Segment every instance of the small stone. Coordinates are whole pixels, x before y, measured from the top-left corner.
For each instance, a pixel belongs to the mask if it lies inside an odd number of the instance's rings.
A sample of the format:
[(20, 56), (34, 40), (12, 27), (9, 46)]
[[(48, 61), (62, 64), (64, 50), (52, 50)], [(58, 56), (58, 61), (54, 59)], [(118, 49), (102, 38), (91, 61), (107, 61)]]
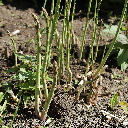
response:
[(125, 126), (128, 126), (128, 119), (125, 119), (123, 122), (124, 127)]

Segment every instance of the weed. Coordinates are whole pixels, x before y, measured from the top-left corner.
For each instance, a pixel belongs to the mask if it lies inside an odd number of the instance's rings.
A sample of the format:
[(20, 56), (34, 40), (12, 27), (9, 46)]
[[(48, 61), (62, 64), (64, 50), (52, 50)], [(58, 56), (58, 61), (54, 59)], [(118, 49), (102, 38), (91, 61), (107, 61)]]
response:
[(110, 100), (110, 107), (113, 109), (119, 102), (118, 97), (118, 93), (115, 93)]
[(120, 77), (120, 74), (118, 74), (114, 73), (113, 76), (114, 79), (118, 79), (116, 78)]

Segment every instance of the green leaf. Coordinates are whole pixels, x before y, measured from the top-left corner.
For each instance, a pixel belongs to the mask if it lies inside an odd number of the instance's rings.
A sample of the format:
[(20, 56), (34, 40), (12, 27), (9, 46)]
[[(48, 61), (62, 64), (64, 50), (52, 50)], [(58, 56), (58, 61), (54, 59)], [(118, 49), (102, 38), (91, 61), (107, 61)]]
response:
[(124, 49), (121, 48), (118, 54), (117, 59), (118, 66), (119, 66), (125, 62), (127, 61), (128, 57), (128, 45), (124, 45), (126, 46), (122, 48)]
[(128, 40), (126, 36), (122, 34), (118, 34), (117, 39), (115, 39), (123, 44), (128, 44)]
[[(104, 32), (110, 34), (114, 36), (115, 36), (118, 26), (116, 25), (111, 25), (113, 26), (107, 25), (105, 25), (106, 28), (101, 32)], [(128, 43), (128, 39), (127, 38), (120, 29), (118, 36), (117, 34), (117, 40), (116, 38), (117, 41), (122, 43), (123, 44), (127, 44)]]
[(30, 96), (23, 95), (23, 99), (25, 107), (26, 107), (29, 100), (30, 100)]
[(117, 49), (118, 48), (119, 50), (122, 46), (122, 43), (121, 42), (117, 42), (114, 44), (114, 48)]
[(31, 55), (26, 55), (26, 56), (20, 53), (16, 53), (16, 54), (20, 60), (21, 60), (25, 63), (29, 64), (31, 62), (36, 62), (35, 58)]
[(11, 68), (4, 72), (4, 73), (11, 72), (17, 72), (18, 68), (16, 67), (12, 67), (14, 68)]
[(128, 66), (128, 59), (127, 61), (121, 64), (121, 70), (124, 71), (125, 71)]
[(31, 80), (35, 80), (36, 78), (36, 72), (30, 71), (26, 72), (28, 73), (28, 79)]
[[(104, 32), (115, 35), (118, 27), (117, 25), (111, 25), (113, 26), (109, 25), (105, 25), (106, 29), (103, 30), (103, 32)], [(121, 33), (121, 31), (118, 32)]]
[(28, 59), (30, 63), (30, 60), (32, 62), (36, 62), (35, 57), (31, 55), (26, 55), (25, 57), (27, 61)]
[(113, 106), (114, 108), (116, 104), (117, 105), (119, 102), (118, 97), (118, 93), (115, 93), (110, 100), (110, 106), (113, 110)]
[(47, 75), (46, 78), (48, 81), (52, 81), (53, 83), (53, 78), (52, 78)]
[(27, 78), (27, 73), (25, 68), (20, 68), (20, 72), (18, 76), (19, 76), (19, 80), (25, 80), (26, 76)]
[(25, 80), (26, 77), (20, 73), (19, 74), (19, 80)]
[(42, 34), (46, 33), (46, 28), (43, 28), (40, 32), (40, 34)]
[(20, 68), (20, 72), (22, 72), (26, 73), (26, 69), (24, 68)]
[(25, 59), (25, 55), (24, 55), (20, 53), (15, 53), (15, 54), (19, 59), (24, 60)]
[(21, 89), (25, 89), (29, 88), (29, 83), (28, 82), (24, 82), (21, 87)]
[[(116, 42), (109, 56), (113, 55), (114, 53), (118, 53), (121, 47), (122, 47), (122, 43), (120, 42)], [(109, 48), (111, 44), (110, 44), (106, 46), (108, 47)]]
[(21, 87), (19, 88), (23, 89), (27, 89), (30, 90), (35, 89), (34, 82), (34, 81), (29, 82), (31, 81), (22, 83)]
[(35, 98), (35, 97), (36, 96), (32, 95), (30, 96), (33, 101)]
[(10, 89), (10, 85), (12, 85), (12, 83), (10, 82), (6, 82), (2, 84), (2, 87), (6, 89), (6, 91), (9, 91)]
[(128, 29), (124, 27), (120, 28), (124, 31), (126, 31)]

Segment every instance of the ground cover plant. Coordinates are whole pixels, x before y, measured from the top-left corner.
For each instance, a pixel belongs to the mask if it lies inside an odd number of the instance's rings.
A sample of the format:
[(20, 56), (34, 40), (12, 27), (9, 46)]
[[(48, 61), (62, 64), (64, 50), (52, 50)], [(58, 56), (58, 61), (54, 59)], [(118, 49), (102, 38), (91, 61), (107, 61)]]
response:
[[(85, 24), (84, 24), (82, 33), (80, 37), (76, 35), (73, 29), (74, 18), (75, 12), (75, 2), (77, 1), (67, 0), (65, 2), (65, 6), (60, 7), (61, 0), (57, 0), (55, 4), (54, 0), (53, 0), (51, 6), (51, 11), (49, 15), (45, 8), (45, 4), (42, 8), (42, 12), (40, 16), (43, 16), (45, 20), (45, 25), (42, 29), (40, 23), (40, 18), (33, 13), (31, 14), (34, 20), (34, 23), (36, 35), (35, 40), (36, 52), (36, 56), (30, 55), (24, 55), (22, 50), (18, 52), (17, 45), (14, 37), (16, 33), (12, 33), (8, 32), (10, 38), (14, 49), (14, 55), (11, 55), (11, 59), (14, 59), (14, 66), (4, 72), (9, 74), (9, 72), (13, 74), (9, 81), (2, 84), (2, 90), (6, 94), (1, 93), (1, 116), (6, 115), (6, 110), (5, 106), (14, 102), (16, 102), (18, 107), (16, 109), (14, 113), (13, 120), (8, 127), (12, 127), (16, 116), (20, 105), (24, 108), (28, 106), (31, 100), (33, 101), (33, 105), (35, 110), (34, 113), (38, 119), (39, 119), (43, 122), (42, 127), (45, 125), (49, 118), (47, 116), (50, 106), (55, 95), (60, 91), (64, 92), (68, 92), (69, 95), (75, 95), (71, 101), (72, 103), (74, 101), (79, 102), (83, 96), (84, 102), (87, 108), (91, 105), (97, 105), (98, 97), (101, 92), (103, 78), (102, 76), (105, 72), (105, 70), (109, 67), (105, 64), (109, 55), (113, 49), (113, 47), (115, 48), (116, 39), (119, 38), (120, 30), (126, 11), (128, 0), (125, 1), (124, 8), (119, 22), (111, 44), (110, 43), (109, 47), (105, 46), (102, 50), (104, 51), (100, 55), (100, 59), (97, 59), (99, 55), (99, 51), (101, 31), (102, 21), (99, 23), (98, 15), (100, 8), (101, 1), (95, 3), (95, 7), (94, 18), (92, 19), (93, 29), (91, 41), (89, 45), (89, 51), (86, 52), (86, 36), (89, 25), (89, 17), (91, 6), (92, 0), (89, 1), (88, 11)], [(71, 69), (70, 61), (75, 59), (77, 64), (82, 64), (84, 67), (84, 73), (79, 73), (82, 74), (76, 77), (79, 79), (73, 79), (74, 74)], [(119, 103), (127, 114), (127, 102), (125, 101), (121, 102), (117, 100), (118, 96), (116, 92), (110, 101), (110, 107), (113, 109)], [(120, 66), (124, 61), (126, 65), (121, 65), (124, 71), (127, 67), (127, 58), (123, 59), (120, 63), (119, 58), (116, 58)], [(63, 18), (61, 22), (62, 26), (62, 30), (61, 33), (58, 29), (59, 20), (63, 14)], [(41, 40), (41, 36), (45, 35), (46, 37), (45, 45), (43, 47)], [(122, 52), (121, 50), (118, 55), (119, 57)], [(110, 118), (115, 117), (110, 114)], [(52, 51), (53, 47), (55, 48), (54, 51)], [(6, 47), (6, 54), (8, 53)], [(101, 112), (106, 113), (105, 110)], [(9, 59), (8, 55), (5, 56)], [(99, 64), (97, 66), (97, 60)], [(123, 54), (122, 56), (127, 56)]]

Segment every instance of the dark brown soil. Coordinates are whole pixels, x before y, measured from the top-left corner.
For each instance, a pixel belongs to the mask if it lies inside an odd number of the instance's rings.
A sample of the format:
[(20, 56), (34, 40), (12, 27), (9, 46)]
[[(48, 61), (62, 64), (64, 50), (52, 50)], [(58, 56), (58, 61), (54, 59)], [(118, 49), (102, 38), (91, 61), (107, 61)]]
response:
[[(128, 102), (128, 69), (124, 72), (121, 71), (119, 67), (116, 66), (116, 61), (109, 59), (106, 64), (108, 64), (108, 67), (103, 75), (103, 78), (101, 94), (99, 95), (97, 103), (89, 105), (86, 104), (85, 96), (81, 96), (80, 100), (76, 101), (74, 93), (65, 92), (59, 88), (55, 91), (55, 95), (50, 106), (48, 114), (49, 117), (46, 122), (42, 122), (36, 118), (34, 114), (34, 110), (33, 101), (30, 101), (29, 107), (25, 107), (21, 106), (19, 108), (18, 113), (13, 123), (13, 128), (35, 128), (33, 127), (40, 128), (44, 125), (50, 128), (69, 128), (95, 128), (93, 127), (100, 128), (126, 128), (128, 125), (128, 119), (127, 115), (118, 104), (113, 110), (110, 107), (110, 99), (115, 93), (119, 93), (119, 100)], [(35, 53), (36, 48), (34, 43), (32, 39), (35, 39), (35, 34), (34, 21), (31, 14), (33, 12), (38, 15), (34, 9), (30, 8), (22, 10), (21, 8), (13, 7), (9, 5), (0, 6), (0, 80), (1, 84), (10, 80), (9, 79), (12, 74), (3, 73), (14, 65), (14, 61), (12, 57), (13, 49), (12, 45), (8, 42), (11, 42), (6, 30), (13, 32), (20, 29), (20, 32), (16, 36), (17, 47), (25, 54), (29, 54), (36, 56), (36, 51)], [(82, 31), (83, 26), (85, 23), (85, 14), (79, 15), (83, 12), (78, 12), (76, 15), (73, 27), (75, 35), (79, 37)], [(7, 109), (8, 113), (3, 117), (3, 122), (0, 126), (9, 126), (13, 118), (15, 109), (16, 109), (16, 105), (12, 102)], [(73, 59), (70, 63), (71, 69), (73, 73), (73, 79), (76, 79), (76, 73), (84, 74), (85, 66), (81, 64), (76, 63), (77, 59)], [(92, 36), (92, 28), (93, 22), (90, 20), (91, 23), (87, 33), (86, 44), (89, 44)], [(101, 37), (101, 46), (107, 43), (111, 43), (105, 37)], [(62, 30), (62, 23), (60, 18), (58, 27), (58, 31), (61, 32)], [(40, 40), (45, 47), (45, 33)], [(109, 116), (104, 112), (108, 112), (115, 116), (110, 119), (106, 116)], [(40, 21), (42, 28), (45, 26), (45, 22), (43, 18)], [(106, 20), (106, 16), (101, 18), (106, 22), (111, 20), (109, 19)], [(114, 24), (119, 19), (111, 18)], [(118, 76), (114, 78), (115, 74)], [(0, 89), (2, 92), (3, 90), (1, 87)], [(49, 123), (48, 121), (50, 118), (51, 120)], [(117, 118), (121, 119), (120, 122)], [(63, 79), (63, 83), (66, 81)]]

